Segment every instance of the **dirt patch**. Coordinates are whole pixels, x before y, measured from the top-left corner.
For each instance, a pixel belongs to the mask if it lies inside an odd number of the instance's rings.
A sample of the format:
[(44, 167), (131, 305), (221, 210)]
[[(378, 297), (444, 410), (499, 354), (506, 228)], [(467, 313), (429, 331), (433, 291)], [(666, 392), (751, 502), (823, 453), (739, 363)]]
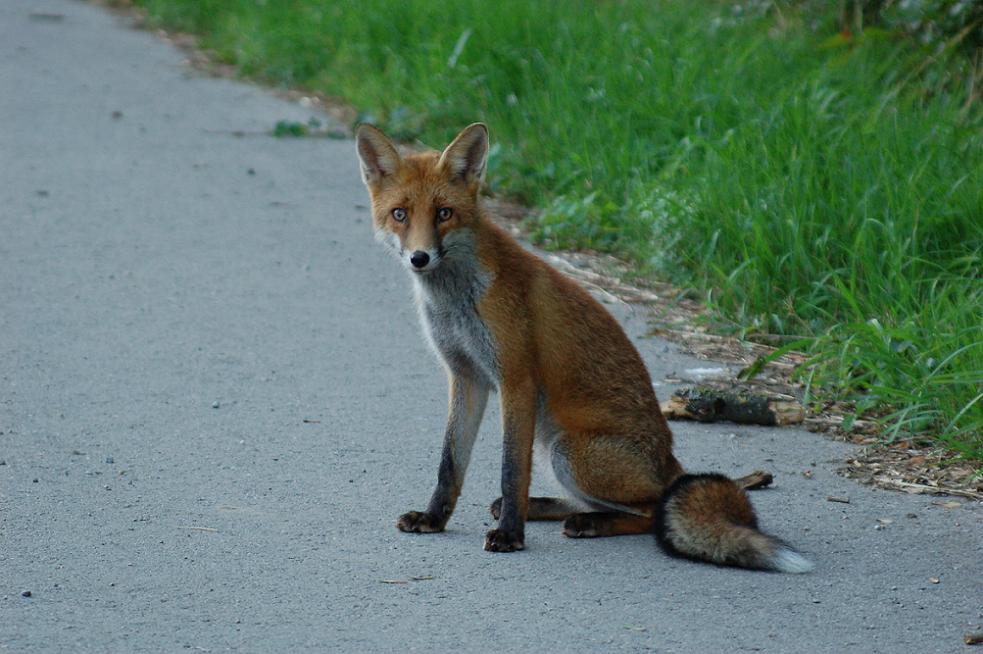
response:
[(887, 444), (880, 442), (872, 442), (860, 449), (856, 455), (846, 460), (846, 465), (836, 471), (843, 476), (869, 485), (916, 494), (947, 494), (970, 498), (983, 503), (983, 480), (970, 463), (954, 458), (952, 453), (933, 445), (920, 445), (910, 442)]

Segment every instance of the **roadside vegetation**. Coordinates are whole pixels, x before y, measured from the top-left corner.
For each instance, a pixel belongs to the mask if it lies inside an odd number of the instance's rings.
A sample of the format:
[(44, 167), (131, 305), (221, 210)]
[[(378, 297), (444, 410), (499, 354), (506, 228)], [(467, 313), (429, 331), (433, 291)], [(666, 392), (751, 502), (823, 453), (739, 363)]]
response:
[(972, 459), (983, 458), (983, 4), (959, 0), (748, 2), (458, 0), (438, 3), (427, 0), (137, 0), (155, 24), (201, 35), (201, 45), (245, 76), (339, 97), (396, 137), (439, 145), (475, 119), (489, 123), (495, 145), (489, 166), (490, 187), (540, 209), (531, 230), (542, 245), (607, 250), (636, 263), (639, 274), (663, 276), (702, 295), (725, 327), (744, 334), (768, 332), (815, 356), (810, 381), (815, 397), (847, 399), (883, 418), (887, 437), (930, 436)]

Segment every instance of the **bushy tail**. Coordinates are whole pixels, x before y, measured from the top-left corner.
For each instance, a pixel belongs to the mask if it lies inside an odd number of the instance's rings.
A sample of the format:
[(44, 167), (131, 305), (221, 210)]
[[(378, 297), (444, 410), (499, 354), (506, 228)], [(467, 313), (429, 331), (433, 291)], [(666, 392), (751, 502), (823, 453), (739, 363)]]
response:
[(727, 477), (717, 474), (687, 474), (678, 478), (665, 491), (655, 512), (654, 529), (656, 538), (665, 551), (672, 555), (723, 565), (791, 573), (804, 573), (812, 570), (813, 564), (781, 541), (759, 531), (754, 510), (745, 492)]

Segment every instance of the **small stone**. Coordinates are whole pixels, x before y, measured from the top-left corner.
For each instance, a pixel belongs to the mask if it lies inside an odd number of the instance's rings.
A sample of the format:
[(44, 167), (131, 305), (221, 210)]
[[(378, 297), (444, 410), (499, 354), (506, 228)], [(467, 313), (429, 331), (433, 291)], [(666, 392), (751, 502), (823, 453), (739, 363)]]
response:
[(118, 110), (115, 110), (111, 112), (111, 117), (116, 120), (121, 119), (123, 116), (123, 112)]
[(114, 458), (111, 456), (109, 456), (105, 458), (105, 463), (109, 464), (113, 464), (114, 462)]
[(39, 479), (37, 478), (35, 478), (31, 481), (34, 483), (39, 483)]
[(248, 168), (247, 170), (247, 174), (251, 176), (253, 176), (257, 173), (256, 172), (254, 168)]
[(29, 590), (25, 590), (21, 592), (21, 596), (27, 598), (32, 597), (32, 592)]
[(217, 409), (220, 407), (220, 403), (218, 401), (214, 401), (211, 406), (213, 409)]

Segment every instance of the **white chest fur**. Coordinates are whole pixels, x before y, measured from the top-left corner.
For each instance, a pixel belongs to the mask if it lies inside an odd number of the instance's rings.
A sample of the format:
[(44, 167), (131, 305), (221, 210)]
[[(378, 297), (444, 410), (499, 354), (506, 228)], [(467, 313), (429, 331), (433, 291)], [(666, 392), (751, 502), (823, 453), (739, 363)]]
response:
[(415, 293), (424, 332), (434, 349), (451, 369), (463, 373), (470, 372), (481, 376), (488, 385), (497, 385), (500, 377), (497, 349), (490, 331), (478, 313), (478, 306), (492, 279), (475, 260), (456, 260), (449, 256), (436, 270), (424, 276), (415, 276)]

